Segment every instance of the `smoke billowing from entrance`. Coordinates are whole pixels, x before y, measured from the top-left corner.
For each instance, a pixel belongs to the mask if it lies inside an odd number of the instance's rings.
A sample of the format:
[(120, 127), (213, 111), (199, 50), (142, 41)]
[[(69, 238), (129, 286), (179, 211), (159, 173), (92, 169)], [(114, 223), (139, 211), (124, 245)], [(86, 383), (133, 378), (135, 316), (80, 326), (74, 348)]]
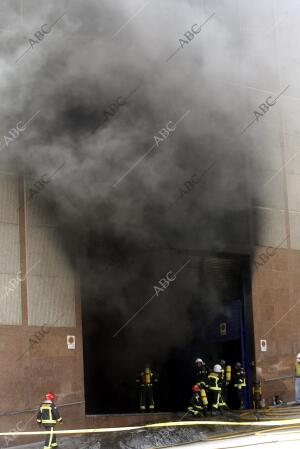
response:
[[(110, 355), (101, 354), (102, 362), (115, 367), (109, 372), (112, 379), (121, 363), (124, 377), (132, 368), (148, 359), (158, 363), (174, 348), (184, 348), (194, 336), (194, 327), (191, 323), (192, 306), (201, 296), (211, 306), (199, 308), (211, 318), (221, 300), (213, 282), (204, 287), (199, 280), (199, 267), (194, 257), (202, 252), (210, 254), (238, 247), (249, 248), (256, 230), (250, 227), (249, 208), (252, 196), (257, 196), (247, 162), (250, 158), (246, 135), (240, 135), (249, 114), (241, 96), (229, 83), (238, 71), (238, 59), (247, 45), (238, 39), (238, 28), (228, 18), (225, 2), (158, 1), (73, 1), (38, 5), (33, 1), (26, 2), (22, 24), (15, 4), (7, 2), (6, 16), (13, 32), (2, 32), (3, 52), (1, 62), (2, 131), (4, 136), (21, 121), (24, 130), (2, 150), (1, 159), (20, 172), (24, 172), (33, 180), (62, 166), (41, 194), (43, 200), (55, 213), (68, 253), (80, 272), (88, 335), (98, 335), (101, 323), (101, 338), (111, 342), (119, 356), (112, 363)], [(145, 309), (114, 338), (114, 334), (156, 291), (154, 285), (162, 288)], [(158, 282), (170, 272), (174, 273), (186, 264), (175, 280), (164, 286)], [(104, 315), (109, 323), (101, 322)]]

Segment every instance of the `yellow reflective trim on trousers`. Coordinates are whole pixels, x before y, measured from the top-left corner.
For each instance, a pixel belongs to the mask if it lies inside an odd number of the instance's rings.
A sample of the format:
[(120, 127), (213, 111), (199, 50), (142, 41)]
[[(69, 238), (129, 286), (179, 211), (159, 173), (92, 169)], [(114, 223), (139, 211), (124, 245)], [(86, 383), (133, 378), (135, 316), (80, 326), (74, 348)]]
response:
[(47, 444), (51, 447), (52, 446), (53, 436), (53, 429), (54, 431), (53, 426), (50, 431), (49, 443)]
[(56, 420), (50, 419), (48, 420), (42, 420), (41, 422), (44, 424), (56, 424)]

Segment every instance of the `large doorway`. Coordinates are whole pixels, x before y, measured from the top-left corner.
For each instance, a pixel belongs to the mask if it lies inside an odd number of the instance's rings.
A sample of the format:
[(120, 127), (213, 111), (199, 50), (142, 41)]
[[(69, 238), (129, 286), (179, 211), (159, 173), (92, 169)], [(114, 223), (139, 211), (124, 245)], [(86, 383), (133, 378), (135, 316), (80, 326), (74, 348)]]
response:
[[(155, 386), (156, 411), (185, 411), (188, 403), (194, 378), (194, 360), (198, 357), (204, 358), (210, 367), (224, 358), (230, 365), (240, 360), (246, 368), (248, 389), (246, 399), (249, 405), (249, 389), (251, 382), (251, 361), (253, 357), (253, 346), (249, 259), (245, 256), (225, 255), (206, 256), (202, 254), (170, 254), (173, 264), (180, 266), (187, 256), (192, 260), (183, 275), (160, 296), (154, 299), (117, 338), (113, 338), (115, 331), (139, 309), (144, 302), (139, 296), (140, 292), (135, 291), (134, 286), (114, 285), (111, 290), (102, 293), (101, 297), (86, 297), (83, 291), (83, 322), (86, 410), (87, 414), (136, 413), (139, 409), (139, 393), (136, 379), (147, 361), (159, 377), (159, 381)], [(120, 313), (119, 302), (116, 308), (116, 297), (124, 307), (124, 313)]]

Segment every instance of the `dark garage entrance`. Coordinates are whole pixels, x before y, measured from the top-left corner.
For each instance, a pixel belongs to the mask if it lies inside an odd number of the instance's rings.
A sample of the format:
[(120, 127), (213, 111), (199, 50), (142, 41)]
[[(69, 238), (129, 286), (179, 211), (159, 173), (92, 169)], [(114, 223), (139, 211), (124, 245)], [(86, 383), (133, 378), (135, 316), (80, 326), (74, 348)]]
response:
[[(136, 301), (132, 301), (135, 291), (122, 286), (118, 291), (120, 300), (124, 301), (130, 310), (121, 316), (110, 299), (111, 295), (116, 295), (116, 290), (102, 292), (101, 299), (97, 296), (92, 297), (83, 291), (83, 323), (86, 411), (89, 414), (134, 413), (138, 412), (138, 390), (136, 379), (145, 362), (149, 362), (154, 370), (159, 374), (159, 381), (155, 391), (157, 411), (182, 411), (186, 409), (193, 382), (193, 364), (196, 357), (203, 357), (211, 367), (222, 358), (232, 364), (240, 360), (246, 368), (248, 389), (246, 400), (249, 406), (249, 387), (251, 383), (252, 337), (252, 325), (249, 258), (245, 256), (225, 255), (206, 256), (193, 254), (185, 275), (171, 286), (161, 302), (155, 301), (117, 338), (112, 337), (117, 328), (144, 303), (136, 296)], [(173, 262), (178, 255), (171, 254)], [(184, 327), (179, 326), (183, 320)], [(174, 338), (178, 328), (178, 335)]]

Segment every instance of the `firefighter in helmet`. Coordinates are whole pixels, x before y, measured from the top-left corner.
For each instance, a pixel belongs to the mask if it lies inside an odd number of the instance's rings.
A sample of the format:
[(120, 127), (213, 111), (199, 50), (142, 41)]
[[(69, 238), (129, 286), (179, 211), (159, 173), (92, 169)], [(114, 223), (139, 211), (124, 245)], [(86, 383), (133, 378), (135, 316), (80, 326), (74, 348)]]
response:
[(228, 398), (228, 387), (231, 380), (231, 367), (230, 365), (226, 365), (226, 363), (224, 359), (223, 358), (220, 362), (221, 369), (220, 380), (221, 392), (220, 405), (224, 408), (228, 408), (227, 402)]
[(217, 364), (213, 367), (213, 371), (208, 375), (208, 396), (209, 406), (212, 413), (213, 414), (219, 413), (223, 414), (223, 403), (221, 397), (221, 390), (222, 392), (221, 383), (221, 377), (222, 369), (221, 365)]
[(39, 408), (37, 415), (37, 423), (44, 426), (45, 430), (50, 431), (50, 433), (46, 435), (45, 446), (44, 444), (44, 449), (50, 449), (54, 447), (57, 447), (56, 436), (53, 432), (56, 423), (63, 421), (60, 416), (59, 411), (57, 407), (54, 402), (55, 396), (53, 392), (49, 392), (45, 394), (45, 398)]
[(197, 358), (195, 361), (195, 368), (196, 372), (195, 377), (195, 384), (197, 384), (201, 387), (204, 387), (207, 391), (208, 383), (208, 376), (210, 371), (206, 366), (205, 362), (201, 358)]
[(244, 392), (246, 385), (245, 375), (245, 371), (240, 362), (235, 363), (234, 371), (232, 377), (233, 396), (233, 400), (234, 408), (239, 409), (243, 409), (244, 407)]
[(136, 381), (139, 385), (140, 391), (140, 412), (153, 412), (155, 407), (153, 392), (153, 383), (158, 381), (158, 376), (150, 369), (150, 365), (146, 363), (144, 371), (140, 372), (139, 377)]
[(192, 396), (190, 400), (190, 404), (188, 408), (188, 411), (195, 417), (203, 416), (207, 416), (207, 412), (208, 402), (205, 389), (204, 389), (197, 384), (192, 387), (192, 392), (193, 392)]

